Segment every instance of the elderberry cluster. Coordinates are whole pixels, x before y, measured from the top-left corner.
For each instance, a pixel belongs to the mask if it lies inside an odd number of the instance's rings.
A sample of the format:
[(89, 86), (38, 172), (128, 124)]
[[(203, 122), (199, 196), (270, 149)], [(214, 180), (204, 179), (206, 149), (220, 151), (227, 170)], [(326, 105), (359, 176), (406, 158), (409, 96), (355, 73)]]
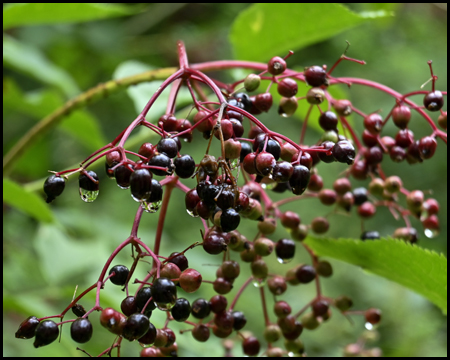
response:
[[(419, 190), (407, 190), (399, 176), (384, 174), (380, 165), (386, 159), (413, 164), (432, 158), (436, 151), (438, 138), (446, 141), (447, 113), (442, 110), (444, 93), (435, 90), (435, 80), (430, 63), (433, 90), (403, 95), (387, 91), (394, 99), (392, 110), (384, 117), (377, 111), (366, 114), (346, 99), (335, 99), (328, 91), (328, 87), (345, 81), (332, 77), (326, 66), (309, 66), (302, 73), (287, 69), (286, 58), (274, 57), (266, 64), (254, 64), (254, 73), (233, 84), (224, 84), (205, 75), (201, 67), (188, 68), (182, 43), (179, 47), (180, 69), (166, 81), (149, 101), (150, 106), (167, 86), (179, 79), (192, 95), (194, 115), (178, 119), (174, 113), (166, 113), (154, 124), (145, 120), (147, 108), (114, 141), (88, 157), (79, 168), (53, 174), (43, 183), (48, 204), (63, 193), (66, 178), (79, 172), (80, 198), (86, 202), (93, 202), (99, 195), (99, 176), (87, 167), (104, 157), (106, 176), (115, 180), (119, 188), (128, 189), (139, 206), (130, 236), (112, 253), (96, 283), (75, 298), (61, 314), (39, 318), (31, 316), (20, 325), (15, 337), (26, 339), (35, 338), (34, 347), (48, 345), (58, 338), (62, 324), (70, 323), (71, 339), (80, 344), (89, 342), (94, 332), (89, 316), (95, 311), (100, 311), (100, 325), (116, 336), (112, 346), (103, 352), (110, 354), (114, 348), (120, 348), (123, 338), (141, 344), (140, 356), (176, 356), (178, 352), (176, 328), (182, 334), (189, 332), (196, 341), (207, 342), (211, 335), (232, 340), (224, 342), (225, 355), (232, 355), (234, 341), (240, 341), (244, 355), (305, 355), (305, 345), (300, 337), (304, 330), (315, 330), (336, 312), (346, 315), (363, 315), (367, 324), (376, 325), (382, 320), (380, 309), (352, 310), (353, 300), (344, 295), (332, 299), (320, 292), (320, 281), (333, 275), (333, 265), (319, 257), (303, 242), (309, 233), (324, 234), (330, 229), (329, 216), (339, 213), (350, 215), (354, 211), (363, 220), (373, 217), (379, 207), (386, 207), (403, 218), (406, 225), (395, 230), (393, 236), (412, 243), (418, 241), (418, 232), (410, 225), (410, 218), (420, 219), (428, 237), (434, 237), (439, 229), (439, 203)], [(136, 235), (143, 212), (155, 213), (169, 201), (174, 188), (183, 192), (187, 214), (200, 220), (201, 236), (184, 249), (177, 249), (169, 255), (159, 253), (164, 215), (160, 219), (154, 249)], [(294, 115), (301, 100), (320, 111), (318, 122), (323, 132), (314, 144), (304, 144), (305, 128), (291, 136), (270, 130), (270, 122), (262, 123), (256, 116), (271, 109), (274, 101), (269, 89), (273, 84), (281, 97), (277, 113), (284, 118)], [(235, 310), (237, 302), (250, 284), (259, 288), (263, 306), (261, 320), (264, 340), (256, 337), (247, 326), (246, 309)], [(323, 205), (334, 207), (334, 211), (314, 218), (310, 224), (304, 224), (299, 213), (281, 209), (286, 203), (314, 198)], [(189, 265), (188, 257), (191, 250), (201, 246), (208, 255), (220, 255), (216, 274), (202, 273)], [(143, 143), (136, 154), (122, 147), (130, 133), (136, 126), (145, 126), (159, 136), (157, 144)], [(307, 304), (289, 303), (282, 298), (289, 287), (305, 286), (314, 282), (318, 293)], [(100, 303), (101, 291), (109, 282), (126, 290), (126, 297), (115, 307), (103, 308)], [(204, 156), (196, 161), (191, 155), (181, 153), (181, 139), (194, 142), (194, 130), (200, 132), (207, 143)], [(417, 139), (409, 128), (412, 110), (418, 112), (433, 128), (430, 135)], [(343, 163), (342, 174), (326, 189), (320, 173), (320, 164)], [(211, 285), (215, 293), (210, 299), (200, 298), (190, 302), (184, 294), (195, 293), (200, 287)], [(380, 356), (379, 349), (366, 349), (349, 344), (344, 354)], [(132, 265), (112, 264), (116, 255), (127, 247), (132, 249)], [(95, 305), (87, 311), (79, 303), (86, 293), (95, 289), (98, 294)], [(361, 117), (365, 130), (358, 136), (347, 119), (351, 114)], [(271, 255), (287, 267), (285, 273), (274, 273), (266, 261)], [(247, 237), (240, 230), (240, 225), (246, 218), (255, 222), (255, 233)], [(381, 135), (384, 127), (390, 119), (399, 128), (396, 138)], [(298, 249), (305, 249), (311, 258), (310, 263), (291, 263)], [(349, 86), (366, 85), (385, 92), (385, 86), (362, 79), (353, 79)], [(361, 241), (381, 239), (378, 231), (362, 228)], [(163, 327), (154, 326), (152, 316), (157, 310), (168, 315)], [(142, 280), (133, 277), (137, 265), (146, 267), (147, 274)], [(286, 231), (286, 236), (275, 240), (272, 235), (280, 224)], [(416, 105), (409, 98), (413, 95), (423, 95), (423, 106)], [(427, 113), (440, 112), (436, 123), (444, 130), (439, 130)], [(240, 271), (243, 266), (250, 268), (251, 276), (244, 280)], [(285, 200), (272, 201), (271, 192), (285, 194)], [(211, 144), (214, 140), (220, 147), (220, 151), (212, 155)], [(181, 180), (195, 178), (196, 185), (188, 187)], [(358, 180), (372, 179), (367, 186), (354, 185)], [(70, 309), (77, 319), (62, 320)], [(274, 299), (270, 306), (265, 296), (266, 288)], [(239, 289), (234, 298), (225, 296), (234, 288)], [(343, 55), (338, 62), (344, 59), (360, 63), (364, 62)], [(172, 100), (167, 109), (175, 109), (176, 95)], [(300, 94), (300, 83), (306, 84), (307, 90)], [(141, 259), (152, 257), (153, 266)], [(264, 83), (269, 87), (254, 95)], [(204, 90), (217, 100), (211, 102)], [(283, 347), (273, 344), (284, 339)], [(60, 318), (59, 324), (48, 318)], [(137, 284), (135, 291), (131, 293), (132, 284)]]

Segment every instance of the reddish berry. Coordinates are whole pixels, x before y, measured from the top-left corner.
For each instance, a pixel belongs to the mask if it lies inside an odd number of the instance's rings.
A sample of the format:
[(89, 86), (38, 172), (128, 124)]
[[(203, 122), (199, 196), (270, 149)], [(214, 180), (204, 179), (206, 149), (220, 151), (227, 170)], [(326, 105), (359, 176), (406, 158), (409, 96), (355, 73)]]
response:
[(283, 73), (286, 69), (286, 63), (284, 59), (280, 57), (276, 56), (269, 61), (267, 70), (270, 74), (275, 75), (279, 75)]

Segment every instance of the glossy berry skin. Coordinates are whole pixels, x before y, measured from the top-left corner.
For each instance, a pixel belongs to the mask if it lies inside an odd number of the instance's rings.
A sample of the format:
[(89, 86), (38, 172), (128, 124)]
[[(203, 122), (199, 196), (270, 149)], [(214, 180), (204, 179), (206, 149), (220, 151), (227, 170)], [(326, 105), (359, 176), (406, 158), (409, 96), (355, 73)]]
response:
[(420, 138), (419, 145), (419, 149), (420, 155), (423, 159), (427, 159), (431, 158), (434, 154), (437, 147), (437, 143), (434, 137), (428, 136), (421, 139)]
[(319, 119), (319, 123), (320, 127), (326, 131), (331, 130), (336, 130), (337, 128), (338, 122), (338, 118), (336, 114), (334, 112), (330, 111), (325, 111), (320, 115)]
[(145, 335), (141, 337), (138, 339), (139, 343), (147, 345), (153, 344), (155, 341), (157, 335), (157, 331), (154, 325), (150, 322), (149, 323), (149, 328)]
[(109, 274), (110, 276), (114, 271), (115, 275), (111, 276), (110, 279), (111, 282), (116, 285), (121, 286), (125, 285), (129, 273), (129, 269), (126, 266), (122, 265), (117, 265), (110, 269)]
[(278, 84), (277, 89), (279, 94), (284, 97), (289, 98), (294, 96), (297, 94), (298, 88), (296, 81), (290, 78), (283, 78)]
[(196, 270), (194, 269), (185, 269), (181, 274), (179, 278), (179, 283), (182, 289), (188, 293), (192, 293), (196, 291), (200, 288), (202, 281), (202, 277), (200, 273)]
[(82, 189), (90, 191), (99, 191), (98, 176), (94, 171), (87, 171), (88, 175), (92, 178), (97, 181), (97, 183), (93, 182), (86, 174), (81, 174), (79, 177), (79, 187)]
[(175, 302), (177, 295), (177, 291), (176, 286), (170, 279), (164, 278), (157, 278), (154, 282), (151, 288), (151, 292), (153, 297), (154, 302), (163, 304)]
[(151, 189), (150, 196), (145, 200), (149, 203), (157, 202), (162, 200), (163, 191), (163, 187), (162, 186), (156, 179), (152, 178), (151, 183)]
[(423, 103), (426, 109), (433, 112), (438, 111), (443, 107), (444, 103), (444, 99), (442, 94), (440, 91), (436, 90), (436, 91), (427, 93), (424, 98)]
[(171, 314), (175, 321), (182, 322), (186, 321), (189, 317), (191, 313), (191, 306), (188, 300), (184, 298), (178, 298), (175, 304), (171, 310)]
[(127, 296), (121, 303), (121, 312), (127, 316), (133, 315), (131, 314), (138, 312), (138, 310), (136, 302), (136, 298), (133, 296)]
[(310, 66), (312, 67), (305, 68), (304, 75), (306, 81), (308, 85), (315, 87), (318, 87), (324, 85), (328, 85), (328, 80), (326, 76), (326, 72), (324, 68), (319, 66)]
[[(146, 286), (142, 288), (137, 292), (136, 297), (136, 304), (139, 311), (141, 311), (147, 303), (152, 296), (152, 294), (151, 287)], [(145, 310), (154, 310), (156, 307), (153, 301), (150, 301), (147, 306)]]
[(208, 301), (202, 298), (201, 298), (194, 301), (191, 306), (192, 310), (191, 312), (194, 317), (198, 319), (202, 319), (207, 317), (210, 313), (211, 312), (210, 305)]
[(269, 61), (267, 70), (270, 74), (275, 75), (279, 75), (283, 73), (285, 71), (286, 67), (286, 63), (284, 59), (280, 57), (276, 56)]
[(122, 336), (130, 341), (140, 338), (146, 334), (149, 329), (149, 325), (150, 323), (148, 317), (140, 313), (136, 313), (128, 317), (124, 326)]
[(240, 221), (240, 217), (239, 213), (235, 210), (231, 208), (230, 208), (223, 211), (220, 217), (220, 224), (224, 232), (229, 232), (235, 230), (239, 225)]
[(44, 188), (43, 186), (44, 191), (47, 196), (46, 202), (49, 203), (62, 193), (65, 187), (65, 180), (61, 177), (54, 175), (52, 175), (48, 177), (44, 183)]
[(16, 332), (15, 335), (16, 338), (27, 339), (33, 338), (35, 335), (35, 331), (40, 322), (37, 317), (33, 316), (30, 316), (20, 324), (19, 328)]
[(154, 169), (150, 169), (153, 174), (159, 176), (164, 176), (172, 173), (172, 166), (171, 159), (166, 155), (162, 153), (161, 154), (157, 154), (155, 155), (149, 160), (148, 165), (152, 166), (163, 167), (161, 168), (166, 168), (169, 170)]
[(59, 335), (59, 329), (55, 322), (51, 320), (45, 320), (40, 322), (36, 328), (35, 335), (35, 340), (33, 344), (35, 348), (47, 345), (51, 343), (57, 339)]
[(177, 157), (174, 161), (175, 171), (176, 175), (183, 179), (191, 177), (194, 174), (195, 170), (195, 162), (193, 158), (189, 155), (183, 155), (179, 157)]
[(263, 112), (265, 112), (269, 111), (273, 103), (273, 99), (271, 94), (269, 93), (264, 93), (256, 95), (255, 99), (254, 104), (256, 108)]
[(88, 342), (91, 338), (92, 337), (93, 329), (91, 322), (86, 318), (78, 318), (72, 323), (70, 328), (71, 336), (73, 340), (79, 343), (84, 343)]
[(166, 154), (169, 158), (175, 158), (178, 152), (178, 145), (176, 141), (172, 138), (163, 138), (158, 142), (157, 147), (158, 152)]
[(151, 172), (147, 169), (143, 168), (141, 169), (137, 169), (131, 174), (130, 179), (130, 187), (131, 193), (134, 199), (138, 200), (143, 200), (148, 198), (151, 194), (152, 176)]
[(293, 172), (289, 180), (289, 183), (292, 188), (294, 194), (297, 195), (301, 195), (306, 189), (308, 185), (310, 178), (310, 171), (306, 166), (302, 165), (295, 165), (293, 171)]
[(246, 325), (247, 321), (246, 317), (245, 317), (244, 313), (243, 313), (239, 311), (233, 311), (232, 313), (233, 319), (234, 317), (233, 328), (235, 330), (240, 330)]
[(345, 163), (351, 166), (354, 162), (356, 153), (355, 149), (351, 143), (347, 141), (338, 141), (334, 146), (332, 149), (332, 153), (334, 157), (338, 162)]
[(174, 263), (174, 264), (178, 266), (181, 271), (183, 271), (187, 269), (189, 267), (188, 260), (185, 255), (177, 252), (174, 252), (170, 254), (168, 262)]
[(209, 232), (204, 239), (203, 243), (203, 247), (204, 249), (208, 254), (215, 255), (222, 253), (222, 252), (227, 250), (227, 244), (225, 238), (217, 233), (213, 232)]
[(128, 168), (128, 166), (120, 165), (114, 171), (114, 176), (116, 180), (118, 186), (124, 189), (128, 188), (130, 185), (130, 178), (133, 171)]
[(368, 115), (364, 118), (364, 125), (365, 127), (371, 134), (376, 135), (380, 133), (382, 129), (383, 123), (383, 118), (377, 113), (373, 113)]
[(101, 311), (100, 317), (100, 321), (101, 325), (114, 334), (121, 335), (127, 319), (124, 315), (115, 310), (111, 308), (106, 308)]
[(275, 250), (276, 254), (278, 258), (283, 259), (291, 259), (294, 257), (295, 253), (295, 244), (293, 240), (289, 239), (281, 239), (276, 243)]

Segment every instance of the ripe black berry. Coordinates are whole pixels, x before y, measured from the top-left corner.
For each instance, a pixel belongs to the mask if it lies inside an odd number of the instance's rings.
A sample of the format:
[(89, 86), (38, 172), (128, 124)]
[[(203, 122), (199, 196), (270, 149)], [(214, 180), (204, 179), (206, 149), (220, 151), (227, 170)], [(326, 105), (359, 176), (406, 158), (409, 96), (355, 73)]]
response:
[(220, 224), (224, 232), (229, 232), (235, 230), (239, 225), (240, 221), (240, 217), (239, 213), (235, 210), (231, 208), (230, 208), (223, 211), (221, 216), (220, 219)]
[(302, 165), (295, 165), (293, 171), (293, 172), (289, 180), (289, 183), (292, 188), (293, 193), (297, 195), (301, 195), (306, 189), (308, 185), (310, 178), (310, 171), (306, 166)]
[(73, 340), (79, 343), (84, 343), (88, 342), (91, 338), (92, 337), (93, 329), (91, 322), (86, 318), (78, 318), (71, 324), (70, 333), (71, 331), (71, 336)]
[(246, 324), (247, 320), (244, 314), (245, 313), (243, 313), (239, 311), (233, 311), (232, 313), (233, 319), (234, 317), (233, 328), (235, 330), (241, 330)]
[(178, 298), (175, 303), (175, 304), (171, 310), (171, 314), (175, 321), (181, 322), (185, 321), (189, 318), (191, 311), (191, 306), (188, 300), (184, 298)]
[[(133, 172), (128, 167), (128, 166), (121, 165), (116, 168), (114, 172), (114, 176), (116, 180), (118, 186), (123, 189), (128, 189), (130, 185), (130, 179), (131, 175)], [(132, 168), (130, 165), (129, 166)]]
[(150, 169), (153, 174), (159, 176), (161, 176), (170, 175), (173, 171), (171, 159), (166, 155), (162, 153), (161, 154), (157, 154), (155, 155), (149, 160), (148, 165), (153, 166), (165, 168), (167, 168), (167, 172), (166, 170), (158, 169)]
[(180, 177), (181, 178), (188, 178), (192, 176), (194, 174), (195, 170), (195, 162), (193, 158), (189, 155), (182, 155), (174, 160), (175, 171), (176, 175)]
[[(136, 295), (136, 304), (139, 311), (141, 311), (152, 296), (152, 292), (150, 287), (144, 287), (140, 289)], [(152, 302), (151, 300), (147, 306), (146, 310), (154, 310), (156, 307), (153, 301)]]
[(178, 145), (176, 141), (172, 138), (163, 138), (158, 142), (157, 147), (158, 152), (166, 154), (169, 158), (175, 158), (178, 152)]
[(174, 252), (170, 254), (168, 262), (174, 263), (174, 264), (178, 266), (181, 271), (182, 271), (186, 270), (189, 266), (188, 265), (188, 260), (185, 255), (177, 252)]
[(275, 249), (276, 254), (279, 259), (284, 263), (293, 258), (295, 254), (295, 244), (293, 240), (289, 239), (280, 239), (277, 243)]
[(36, 328), (39, 324), (40, 323), (37, 317), (33, 316), (30, 316), (20, 324), (19, 329), (16, 331), (15, 336), (16, 338), (27, 339), (33, 338), (35, 336), (35, 332)]
[(176, 286), (170, 279), (164, 278), (157, 278), (154, 282), (151, 288), (151, 292), (153, 297), (154, 302), (161, 304), (171, 304), (175, 303), (177, 296), (177, 291)]
[(86, 174), (80, 174), (79, 179), (79, 185), (80, 189), (83, 189), (89, 191), (99, 191), (98, 176), (94, 171), (87, 171), (88, 175), (93, 179), (97, 181), (97, 183), (96, 183), (89, 178)]
[(141, 169), (137, 169), (131, 174), (130, 179), (130, 188), (132, 196), (136, 201), (140, 201), (148, 198), (151, 194), (152, 176), (151, 172), (148, 169), (142, 168)]
[(137, 299), (133, 296), (127, 296), (121, 303), (121, 312), (127, 316), (129, 316), (138, 311), (136, 300)]
[(147, 345), (153, 344), (155, 342), (157, 334), (157, 331), (154, 325), (150, 322), (149, 321), (149, 326), (148, 331), (145, 333), (146, 334), (138, 339), (139, 343)]
[(360, 205), (367, 201), (368, 199), (368, 192), (366, 188), (362, 187), (358, 187), (353, 190), (354, 204), (356, 205)]
[(44, 320), (37, 325), (35, 333), (35, 340), (33, 345), (36, 348), (47, 345), (51, 343), (57, 339), (59, 335), (59, 329), (57, 325), (54, 321), (50, 320)]
[(61, 195), (65, 187), (65, 180), (61, 177), (54, 175), (50, 175), (46, 180), (43, 187), (44, 191), (47, 196), (46, 202), (49, 203), (53, 201), (57, 196)]
[(117, 265), (110, 269), (109, 274), (110, 276), (114, 271), (114, 275), (110, 277), (110, 281), (114, 284), (120, 286), (126, 285), (125, 284), (129, 273), (129, 269), (126, 266), (122, 265)]
[(349, 165), (353, 165), (355, 158), (355, 150), (352, 144), (348, 141), (338, 141), (334, 146), (332, 149), (332, 153), (334, 157), (338, 162), (345, 163)]
[(321, 114), (319, 118), (319, 124), (323, 130), (337, 130), (338, 119), (336, 114), (334, 112), (330, 111), (326, 111)]
[(202, 298), (201, 298), (194, 301), (191, 306), (192, 310), (191, 312), (194, 317), (198, 319), (202, 319), (207, 317), (210, 313), (211, 312), (210, 305), (208, 301)]
[(154, 203), (162, 200), (163, 190), (162, 185), (156, 179), (152, 178), (151, 183), (151, 189), (150, 196), (145, 200), (149, 203)]
[(149, 329), (149, 321), (148, 317), (140, 313), (136, 313), (128, 317), (124, 326), (122, 334), (124, 338), (130, 341), (134, 341), (132, 340), (138, 339), (145, 335)]

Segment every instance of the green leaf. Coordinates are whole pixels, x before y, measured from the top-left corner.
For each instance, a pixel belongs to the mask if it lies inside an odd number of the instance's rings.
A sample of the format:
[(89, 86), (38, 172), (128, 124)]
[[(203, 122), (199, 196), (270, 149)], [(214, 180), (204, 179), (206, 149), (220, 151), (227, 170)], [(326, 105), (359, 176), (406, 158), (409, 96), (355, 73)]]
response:
[(446, 314), (447, 310), (447, 259), (442, 255), (396, 239), (384, 239), (372, 241), (362, 241), (350, 239), (323, 239), (308, 237), (304, 243), (320, 256), (328, 256), (360, 267), (368, 271), (400, 284), (422, 295), (435, 304)]
[(288, 4), (284, 3), (259, 3), (253, 5), (241, 12), (233, 24), (229, 38), (234, 50), (235, 58), (243, 60), (247, 60), (268, 62), (272, 56), (285, 56), (289, 50), (297, 50), (331, 37), (371, 19), (391, 15), (391, 13), (383, 11), (369, 12), (363, 15), (356, 14), (344, 6), (336, 3), (319, 4), (307, 3)]
[(68, 279), (72, 279), (77, 276), (86, 273), (95, 273), (101, 269), (103, 263), (97, 259), (105, 259), (109, 258), (99, 240), (91, 239), (88, 241), (78, 241), (72, 238), (63, 230), (61, 226), (41, 224), (37, 232), (36, 237), (33, 242), (35, 249), (41, 260), (41, 266), (42, 272), (48, 282), (53, 284), (62, 283)]
[(69, 97), (73, 97), (80, 92), (77, 85), (70, 75), (64, 70), (52, 63), (36, 48), (20, 42), (4, 34), (3, 39), (3, 64), (32, 77), (44, 83), (55, 86), (60, 89)]
[[(47, 89), (24, 93), (18, 87), (10, 78), (6, 83), (7, 91), (4, 91), (3, 101), (9, 108), (21, 113), (29, 115), (39, 120), (44, 118), (63, 105), (64, 101), (61, 96), (57, 91)], [(59, 126), (62, 130), (72, 136), (85, 146), (87, 150), (94, 151), (104, 145), (106, 141), (100, 128), (96, 120), (87, 110), (82, 109), (78, 109), (64, 118)]]
[(52, 212), (41, 197), (34, 193), (26, 191), (23, 187), (9, 179), (3, 179), (3, 201), (7, 204), (31, 216), (39, 221), (48, 222), (54, 221)]
[(67, 23), (72, 23), (89, 21), (134, 14), (140, 11), (140, 7), (130, 7), (129, 5), (113, 4), (89, 3), (21, 3), (19, 4), (9, 4), (3, 7), (3, 29), (19, 26), (24, 26), (44, 24)]

